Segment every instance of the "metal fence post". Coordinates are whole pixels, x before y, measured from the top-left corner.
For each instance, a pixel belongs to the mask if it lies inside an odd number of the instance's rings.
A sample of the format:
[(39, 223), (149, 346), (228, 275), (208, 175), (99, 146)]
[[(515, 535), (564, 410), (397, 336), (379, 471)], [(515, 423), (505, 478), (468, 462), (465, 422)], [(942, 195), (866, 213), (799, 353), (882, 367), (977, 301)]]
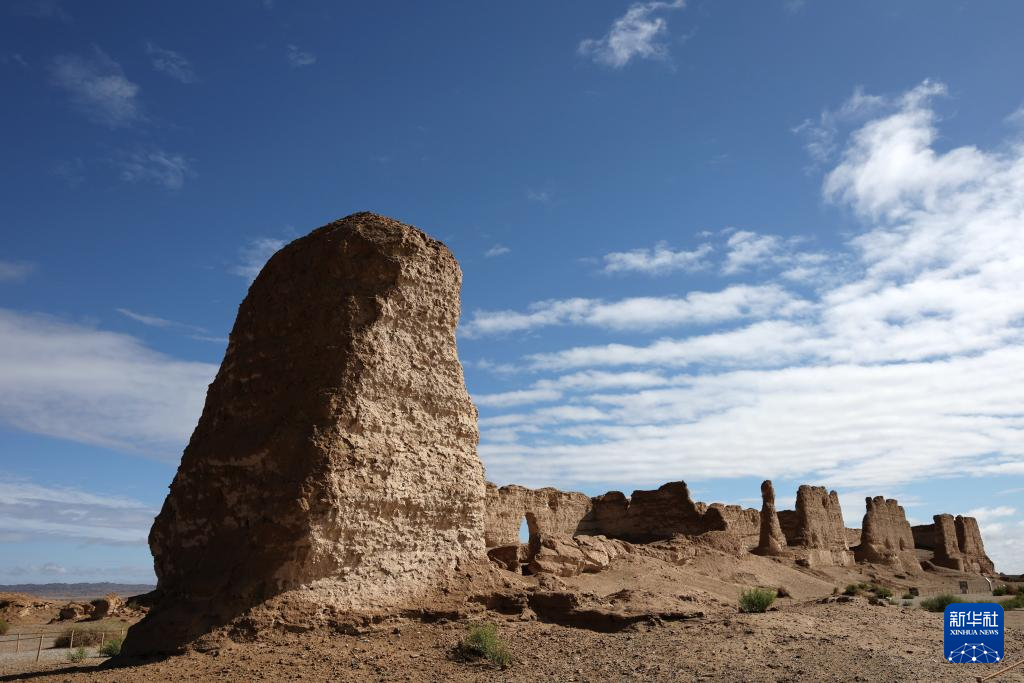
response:
[(43, 633), (40, 631), (37, 652), (35, 661), (38, 662), (40, 658), (41, 653), (41, 649), (43, 637)]
[(20, 645), (21, 635), (20, 630), (17, 635), (16, 644), (16, 653), (20, 653)]

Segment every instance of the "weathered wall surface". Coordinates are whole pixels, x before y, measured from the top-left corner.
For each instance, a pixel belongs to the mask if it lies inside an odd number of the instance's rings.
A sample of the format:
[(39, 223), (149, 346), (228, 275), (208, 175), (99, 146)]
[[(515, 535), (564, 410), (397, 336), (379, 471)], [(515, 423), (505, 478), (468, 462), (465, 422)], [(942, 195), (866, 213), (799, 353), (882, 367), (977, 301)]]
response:
[(668, 538), (676, 534), (698, 534), (705, 531), (703, 517), (692, 500), (685, 482), (669, 482), (652, 491), (636, 490), (629, 499), (620, 492), (613, 491), (593, 499), (592, 534), (600, 534), (633, 542), (645, 542)]
[(760, 528), (760, 513), (757, 509), (719, 503), (713, 503), (708, 506), (703, 516), (703, 526), (706, 531), (726, 531), (734, 533), (751, 542), (756, 542)]
[(801, 485), (797, 492), (795, 516), (795, 527), (790, 544), (805, 549), (807, 563), (811, 565), (837, 565), (844, 566), (853, 562), (853, 557), (849, 550), (838, 494), (834, 491), (829, 492), (824, 487)]
[(487, 484), (485, 538), (488, 548), (519, 543), (519, 526), (525, 517), (532, 535), (540, 534), (557, 536), (598, 535), (635, 542), (645, 542), (669, 538), (677, 534), (699, 534), (709, 531), (728, 531), (754, 543), (759, 532), (760, 514), (756, 509), (745, 509), (740, 506), (715, 503), (707, 505), (692, 500), (685, 482), (670, 482), (654, 490), (637, 490), (629, 497), (616, 490), (590, 499), (582, 493), (562, 492), (552, 488), (533, 489), (512, 485), (499, 488), (492, 484)]
[(780, 524), (775, 505), (775, 493), (771, 480), (766, 480), (761, 484), (762, 502), (762, 507), (759, 519), (759, 538), (758, 545), (755, 551), (757, 554), (773, 556), (781, 555), (785, 552), (787, 541)]
[(963, 557), (968, 570), (986, 573), (994, 573), (994, 565), (990, 558), (986, 555), (979, 527), (976, 518), (958, 516), (954, 519), (959, 550)]
[(455, 344), (461, 272), (449, 249), (416, 229), (374, 214), (357, 214), (320, 228), (288, 245), (270, 259), (242, 302), (222, 365), (208, 392), (206, 405), (150, 536), (161, 598), (148, 617), (130, 630), (124, 650), (131, 654), (171, 650), (273, 596), (294, 589), (320, 605), (341, 610), (388, 608), (421, 595), (460, 560), (484, 556), (484, 479), (477, 453), (476, 412), (466, 390)]
[(487, 547), (516, 544), (520, 543), (519, 532), (521, 523), (525, 517), (529, 526), (531, 535), (540, 534), (559, 536), (572, 536), (589, 530), (580, 524), (589, 517), (592, 506), (591, 499), (584, 494), (575, 492), (563, 492), (553, 488), (531, 489), (516, 485), (498, 487), (488, 482), (485, 505), (486, 509), (485, 540)]
[(803, 485), (798, 488), (795, 510), (776, 510), (774, 489), (770, 481), (762, 482), (762, 509), (692, 501), (686, 482), (670, 482), (654, 490), (637, 490), (629, 497), (615, 490), (591, 499), (580, 493), (568, 493), (549, 488), (533, 490), (518, 486), (497, 487), (488, 484), (486, 537), (488, 547), (518, 544), (519, 523), (525, 516), (533, 534), (565, 536), (600, 535), (641, 544), (678, 535), (699, 535), (713, 531), (727, 531), (756, 553), (764, 555), (789, 555), (809, 566), (849, 565), (855, 561), (885, 563), (909, 572), (922, 569), (914, 548), (935, 549), (935, 564), (968, 571), (993, 571), (991, 560), (985, 554), (977, 521), (971, 518), (937, 515), (935, 524), (911, 527), (899, 502), (881, 497), (867, 498), (862, 529), (845, 528), (838, 494), (823, 487)]
[(965, 566), (964, 559), (959, 548), (954, 517), (949, 514), (938, 514), (933, 517), (934, 523), (932, 527), (933, 547), (934, 555), (932, 561), (936, 565), (953, 569), (964, 572)]
[(895, 500), (879, 496), (866, 498), (866, 512), (862, 522), (861, 543), (853, 549), (856, 560), (890, 565), (901, 568), (906, 571), (920, 571), (921, 567), (914, 551), (913, 534), (902, 506)]
[(936, 549), (936, 533), (934, 524), (927, 524), (925, 525), (915, 525), (911, 527), (915, 548), (930, 550)]
[(930, 525), (921, 525), (911, 528), (916, 547), (934, 551), (932, 563), (939, 566), (966, 572), (995, 573), (994, 564), (985, 552), (980, 530), (975, 518), (959, 516), (954, 518), (952, 514), (938, 514), (933, 517), (934, 523)]

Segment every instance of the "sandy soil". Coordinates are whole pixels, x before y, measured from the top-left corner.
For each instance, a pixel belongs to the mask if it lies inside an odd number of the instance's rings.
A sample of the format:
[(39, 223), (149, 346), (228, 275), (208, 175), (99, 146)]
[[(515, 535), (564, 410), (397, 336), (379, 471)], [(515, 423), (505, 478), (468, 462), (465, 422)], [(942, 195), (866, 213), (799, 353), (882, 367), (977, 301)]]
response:
[[(940, 572), (907, 576), (869, 565), (846, 568), (811, 569), (761, 557), (704, 549), (682, 561), (639, 555), (624, 556), (602, 572), (546, 582), (507, 573), (524, 591), (556, 589), (573, 593), (604, 609), (655, 613), (669, 604), (702, 613), (701, 617), (672, 622), (651, 617), (612, 634), (565, 625), (550, 614), (518, 613), (504, 614), (478, 609), (459, 621), (430, 623), (400, 619), (359, 636), (317, 631), (299, 634), (270, 631), (254, 643), (223, 642), (219, 649), (157, 660), (114, 663), (93, 657), (78, 665), (62, 660), (66, 651), (52, 650), (36, 665), (31, 657), (0, 655), (0, 679), (79, 682), (344, 680), (349, 681), (668, 681), (969, 681), (1000, 669), (1001, 665), (954, 665), (942, 660), (942, 615), (913, 607), (872, 605), (862, 596), (847, 602), (818, 602), (850, 583), (873, 580), (892, 588), (897, 598), (912, 586), (930, 595), (940, 590), (955, 592), (958, 576)], [(509, 670), (497, 670), (485, 662), (461, 660), (455, 650), (471, 623), (495, 622), (514, 659)], [(737, 608), (737, 594), (748, 586), (784, 587), (791, 597), (780, 598), (772, 610), (764, 614), (740, 614)], [(1008, 612), (1006, 647), (1011, 663), (1024, 656), (1024, 611)], [(1024, 669), (996, 680), (1024, 682)]]
[[(93, 681), (189, 680), (198, 681), (305, 680), (396, 681), (607, 681), (611, 680), (806, 681), (967, 681), (999, 669), (997, 665), (953, 665), (942, 660), (941, 616), (917, 609), (869, 606), (862, 602), (831, 604), (795, 602), (767, 614), (715, 616), (698, 621), (670, 623), (628, 632), (605, 634), (531, 621), (501, 620), (499, 628), (513, 655), (513, 666), (503, 672), (481, 663), (459, 661), (452, 652), (467, 630), (464, 623), (432, 624), (406, 623), (361, 637), (325, 634), (279, 635), (258, 644), (223, 648), (215, 653), (195, 653), (122, 668), (106, 668), (96, 658), (79, 665), (43, 662), (29, 674), (21, 662), (2, 662), (0, 680)], [(1008, 628), (1007, 650), (1024, 654), (1024, 620), (1017, 618)], [(999, 680), (1024, 681), (1024, 670)]]

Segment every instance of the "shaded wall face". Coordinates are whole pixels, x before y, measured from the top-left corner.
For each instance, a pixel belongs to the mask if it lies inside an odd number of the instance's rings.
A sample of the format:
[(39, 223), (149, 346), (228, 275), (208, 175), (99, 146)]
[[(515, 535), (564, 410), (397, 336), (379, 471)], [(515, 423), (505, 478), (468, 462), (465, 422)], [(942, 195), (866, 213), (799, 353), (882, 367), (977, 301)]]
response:
[(927, 550), (935, 550), (936, 546), (936, 536), (934, 523), (933, 524), (919, 525), (912, 526), (912, 535), (915, 547)]

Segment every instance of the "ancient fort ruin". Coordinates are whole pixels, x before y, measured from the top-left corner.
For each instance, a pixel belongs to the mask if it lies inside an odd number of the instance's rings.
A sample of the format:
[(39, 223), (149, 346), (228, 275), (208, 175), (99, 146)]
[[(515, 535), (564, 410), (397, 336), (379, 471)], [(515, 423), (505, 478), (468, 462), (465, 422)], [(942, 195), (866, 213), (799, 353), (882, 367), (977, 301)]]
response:
[[(124, 652), (134, 655), (177, 651), (216, 632), (247, 639), (264, 627), (300, 632), (323, 624), (340, 630), (346, 615), (456, 613), (466, 604), (560, 615), (565, 621), (610, 628), (642, 618), (689, 618), (690, 609), (664, 607), (677, 598), (659, 598), (657, 607), (631, 614), (628, 608), (584, 607), (581, 596), (543, 584), (526, 586), (513, 579), (528, 574), (566, 577), (600, 570), (625, 553), (645, 554), (675, 564), (686, 563), (700, 547), (812, 569), (871, 563), (914, 574), (925, 570), (992, 573), (975, 519), (938, 514), (931, 525), (911, 527), (897, 501), (869, 497), (861, 530), (845, 528), (838, 495), (819, 486), (800, 486), (793, 508), (779, 510), (771, 482), (762, 484), (762, 509), (694, 501), (685, 482), (669, 482), (656, 489), (598, 495), (488, 484), (477, 451), (477, 413), (466, 390), (456, 348), (461, 270), (448, 248), (417, 229), (375, 214), (362, 213), (331, 223), (286, 246), (270, 259), (242, 301), (222, 365), (208, 392), (205, 407), (149, 538), (158, 580), (149, 615), (129, 631)], [(521, 522), (529, 525), (529, 543), (519, 543)]]
[[(845, 528), (838, 493), (816, 486), (800, 485), (793, 510), (775, 510), (775, 491), (770, 481), (762, 483), (762, 510), (718, 503), (693, 502), (685, 482), (670, 482), (654, 490), (637, 490), (628, 497), (617, 490), (591, 498), (583, 494), (548, 488), (533, 490), (515, 485), (500, 487), (487, 483), (485, 539), (492, 559), (510, 566), (508, 558), (517, 557), (528, 572), (534, 554), (543, 551), (545, 537), (601, 537), (634, 543), (646, 543), (681, 536), (699, 536), (712, 532), (725, 532), (737, 538), (745, 550), (757, 554), (791, 558), (797, 564), (808, 567), (845, 566), (858, 562), (883, 564), (911, 574), (940, 566), (965, 572), (992, 574), (994, 566), (987, 556), (975, 518), (936, 514), (934, 524), (911, 527), (901, 506), (894, 499), (868, 498), (862, 528)], [(532, 542), (520, 545), (519, 529), (525, 519)]]

